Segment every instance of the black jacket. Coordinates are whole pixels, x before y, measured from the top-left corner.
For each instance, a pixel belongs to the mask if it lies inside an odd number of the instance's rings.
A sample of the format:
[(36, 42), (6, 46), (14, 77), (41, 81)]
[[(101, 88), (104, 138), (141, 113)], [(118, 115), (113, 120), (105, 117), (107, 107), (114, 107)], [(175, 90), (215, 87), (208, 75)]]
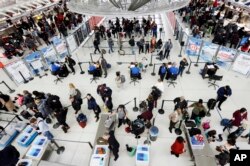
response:
[(11, 166), (16, 165), (20, 156), (20, 154), (14, 146), (10, 145), (4, 148), (4, 149), (0, 151), (0, 166)]
[(108, 140), (109, 145), (109, 149), (111, 149), (113, 151), (118, 152), (119, 150), (120, 144), (119, 143), (116, 139), (114, 135), (114, 131), (111, 131), (109, 132), (110, 136)]

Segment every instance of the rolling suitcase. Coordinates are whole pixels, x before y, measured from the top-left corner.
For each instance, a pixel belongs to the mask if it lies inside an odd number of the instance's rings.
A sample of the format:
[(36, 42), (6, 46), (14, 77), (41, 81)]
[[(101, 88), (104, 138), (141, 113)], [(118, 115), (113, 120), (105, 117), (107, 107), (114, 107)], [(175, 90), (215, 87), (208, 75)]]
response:
[(79, 113), (81, 114), (78, 114), (76, 119), (79, 125), (83, 128), (85, 128), (86, 127), (87, 119), (86, 115), (82, 114), (84, 113)]

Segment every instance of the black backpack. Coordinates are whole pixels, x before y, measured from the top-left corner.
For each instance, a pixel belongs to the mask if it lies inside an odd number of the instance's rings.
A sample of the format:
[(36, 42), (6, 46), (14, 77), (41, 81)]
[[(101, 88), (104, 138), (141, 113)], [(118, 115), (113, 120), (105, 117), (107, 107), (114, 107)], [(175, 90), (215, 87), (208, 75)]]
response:
[(207, 103), (207, 107), (211, 110), (213, 110), (214, 109), (216, 104), (216, 100), (212, 98), (210, 99), (209, 99)]

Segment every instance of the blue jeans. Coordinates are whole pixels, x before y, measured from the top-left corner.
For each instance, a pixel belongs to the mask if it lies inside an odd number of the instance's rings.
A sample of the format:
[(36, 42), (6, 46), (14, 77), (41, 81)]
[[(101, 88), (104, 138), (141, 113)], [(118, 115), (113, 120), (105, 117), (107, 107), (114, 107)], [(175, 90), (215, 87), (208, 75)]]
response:
[(45, 131), (43, 135), (49, 139), (47, 140), (52, 140), (54, 137), (50, 131), (46, 131), (46, 133)]

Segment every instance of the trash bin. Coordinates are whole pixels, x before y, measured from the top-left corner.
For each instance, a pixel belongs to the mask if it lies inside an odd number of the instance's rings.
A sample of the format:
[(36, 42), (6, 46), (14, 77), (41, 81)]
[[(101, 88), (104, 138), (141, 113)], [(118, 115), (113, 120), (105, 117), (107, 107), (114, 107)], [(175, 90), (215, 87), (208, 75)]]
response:
[(152, 141), (156, 141), (159, 131), (158, 127), (154, 126), (152, 126), (149, 131), (150, 139)]

